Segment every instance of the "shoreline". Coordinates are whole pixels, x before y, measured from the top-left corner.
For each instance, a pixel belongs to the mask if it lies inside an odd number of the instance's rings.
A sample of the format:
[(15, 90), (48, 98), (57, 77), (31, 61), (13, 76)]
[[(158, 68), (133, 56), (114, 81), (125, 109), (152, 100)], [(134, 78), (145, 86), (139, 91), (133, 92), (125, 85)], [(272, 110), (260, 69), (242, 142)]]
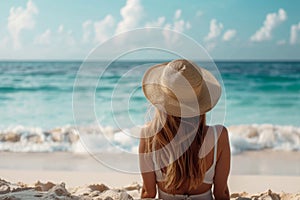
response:
[[(89, 154), (85, 153), (77, 154), (79, 153), (63, 152), (41, 153), (40, 152), (28, 153), (0, 152), (0, 156), (1, 160), (0, 165), (0, 170), (29, 170), (62, 171), (74, 171), (105, 172), (126, 171), (135, 174), (139, 174), (138, 161), (137, 155), (131, 154), (109, 153), (102, 153), (100, 158), (103, 158), (105, 163), (112, 164), (119, 167), (117, 170), (107, 166), (102, 163)], [(236, 155), (231, 155), (231, 175), (253, 175), (300, 176), (300, 152), (297, 151), (262, 150), (264, 151), (246, 151)]]

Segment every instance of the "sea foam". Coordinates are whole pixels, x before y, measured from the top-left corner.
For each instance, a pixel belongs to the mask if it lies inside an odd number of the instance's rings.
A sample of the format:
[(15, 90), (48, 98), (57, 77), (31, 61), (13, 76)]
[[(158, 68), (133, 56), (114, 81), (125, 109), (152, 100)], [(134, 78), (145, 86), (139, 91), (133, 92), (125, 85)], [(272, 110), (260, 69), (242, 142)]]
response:
[(300, 151), (300, 128), (293, 126), (285, 126), (266, 124), (260, 124), (262, 125), (255, 124), (250, 125), (243, 125), (231, 126), (228, 128), (230, 137), (231, 149), (232, 153), (239, 153), (243, 151), (250, 150), (255, 150), (272, 149), (277, 150), (296, 151)]
[[(68, 125), (48, 130), (42, 130), (41, 128), (33, 127), (25, 127), (21, 126), (9, 127), (0, 131), (0, 151), (19, 152), (53, 152), (62, 151), (78, 153), (88, 153), (108, 152), (113, 153), (124, 152), (137, 153), (139, 138), (138, 140), (139, 131), (139, 127), (121, 130), (110, 127), (104, 127), (97, 125), (82, 126), (78, 127)], [(291, 151), (300, 151), (300, 127), (275, 125), (269, 124), (253, 124), (249, 125), (241, 125), (229, 126), (228, 129), (232, 154), (237, 154), (246, 151), (257, 151), (267, 149)]]

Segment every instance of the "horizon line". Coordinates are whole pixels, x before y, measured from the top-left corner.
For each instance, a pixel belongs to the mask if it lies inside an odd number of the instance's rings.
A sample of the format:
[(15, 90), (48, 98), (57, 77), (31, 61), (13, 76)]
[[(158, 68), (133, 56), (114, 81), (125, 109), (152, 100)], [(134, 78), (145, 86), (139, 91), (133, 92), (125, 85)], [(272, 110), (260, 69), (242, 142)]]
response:
[[(217, 62), (300, 62), (300, 59), (215, 59), (212, 61)], [(84, 62), (84, 59), (0, 59), (0, 62)], [(162, 61), (169, 61), (174, 59), (121, 59), (117, 61), (120, 62), (142, 62), (149, 61), (153, 62)], [(96, 59), (87, 61), (88, 62), (106, 62), (109, 60), (101, 59)], [(209, 62), (212, 60), (192, 60), (195, 62), (203, 62), (207, 61)]]

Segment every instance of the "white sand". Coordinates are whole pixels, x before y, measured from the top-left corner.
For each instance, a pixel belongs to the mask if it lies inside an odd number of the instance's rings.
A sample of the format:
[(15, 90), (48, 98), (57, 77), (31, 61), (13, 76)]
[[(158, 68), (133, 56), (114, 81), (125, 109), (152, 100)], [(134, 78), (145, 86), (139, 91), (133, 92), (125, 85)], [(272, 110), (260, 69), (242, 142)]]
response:
[[(69, 153), (55, 153), (51, 154), (45, 153), (16, 153), (0, 152), (1, 159), (0, 166), (0, 178), (13, 183), (22, 182), (32, 184), (38, 181), (45, 182), (61, 183), (62, 182), (66, 183), (66, 188), (72, 188), (77, 186), (81, 186), (89, 184), (98, 184), (103, 183), (111, 188), (122, 188), (135, 182), (142, 184), (141, 177), (139, 174), (131, 174), (118, 172), (104, 166), (92, 158), (88, 155), (77, 155)], [(278, 193), (283, 191), (289, 193), (300, 193), (300, 152), (295, 152), (266, 151), (262, 152), (247, 152), (232, 157), (232, 168), (229, 180), (230, 193), (237, 193), (245, 192), (254, 194), (264, 192), (270, 189)], [(121, 165), (132, 165), (136, 163), (121, 156), (106, 155), (114, 159)]]
[[(97, 172), (114, 172), (116, 171), (105, 166), (88, 154), (76, 154), (64, 152), (46, 153), (22, 153), (0, 152), (0, 171), (3, 169), (12, 169), (48, 171), (74, 171)], [(244, 152), (244, 153), (232, 156), (231, 175), (267, 175), (300, 176), (300, 152), (275, 151), (269, 150), (264, 151), (258, 151)], [(128, 169), (133, 168), (136, 170), (139, 162), (126, 155), (114, 154), (105, 154), (106, 161), (113, 163), (123, 169)]]

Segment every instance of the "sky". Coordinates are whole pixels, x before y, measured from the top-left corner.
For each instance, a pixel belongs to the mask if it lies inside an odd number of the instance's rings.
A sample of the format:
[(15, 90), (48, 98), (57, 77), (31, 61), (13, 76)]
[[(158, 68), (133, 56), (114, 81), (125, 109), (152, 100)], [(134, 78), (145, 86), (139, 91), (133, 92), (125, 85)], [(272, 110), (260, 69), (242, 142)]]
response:
[[(175, 47), (183, 38), (168, 34), (164, 30), (174, 31), (183, 34), (183, 37), (189, 38), (203, 47), (213, 59), (222, 60), (299, 60), (300, 50), (300, 1), (294, 0), (287, 1), (255, 0), (250, 1), (242, 0), (212, 0), (208, 1), (200, 0), (166, 0), (162, 1), (156, 0), (117, 0), (113, 1), (95, 0), (73, 0), (55, 1), (45, 0), (41, 1), (33, 0), (0, 1), (0, 60), (81, 60), (86, 58), (93, 49), (108, 41), (114, 36), (126, 33), (126, 31), (148, 27), (156, 27), (161, 28), (161, 35), (156, 37), (150, 34), (140, 34), (131, 36), (131, 40), (124, 37), (122, 42), (116, 42), (112, 48), (107, 49), (107, 54), (117, 49), (122, 45), (130, 46), (133, 38), (135, 45), (139, 40), (141, 45), (145, 45), (145, 40), (149, 46), (163, 45)], [(144, 57), (159, 58), (159, 53), (151, 54), (145, 52), (138, 56)], [(192, 54), (196, 50), (187, 45), (182, 44), (179, 48), (185, 49)]]

